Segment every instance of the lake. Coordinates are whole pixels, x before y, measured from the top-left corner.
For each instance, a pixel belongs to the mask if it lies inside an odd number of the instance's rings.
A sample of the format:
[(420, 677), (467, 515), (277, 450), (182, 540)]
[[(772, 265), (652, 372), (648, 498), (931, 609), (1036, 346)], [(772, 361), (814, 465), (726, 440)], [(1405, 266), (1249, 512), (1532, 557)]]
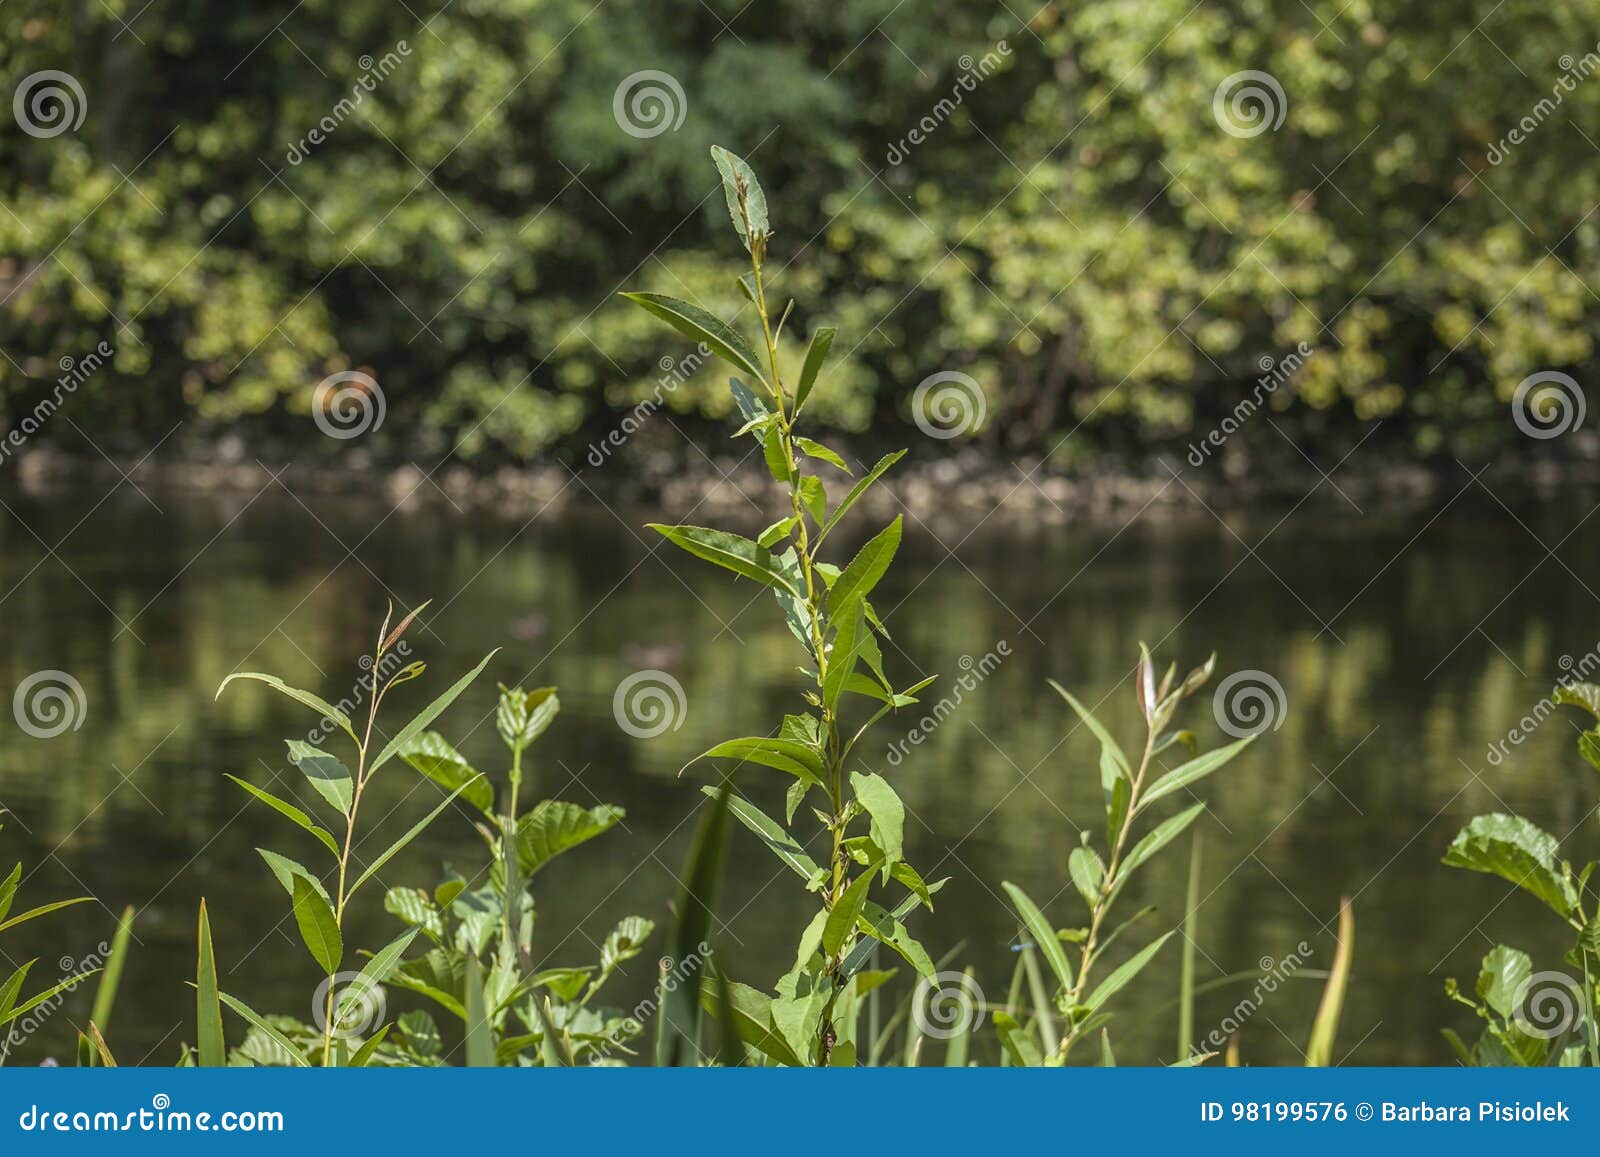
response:
[[(1504, 506), (1464, 477), (1430, 506), (1396, 514), (1319, 500), (1293, 512), (1268, 508), (1048, 530), (991, 519), (969, 535), (908, 525), (899, 564), (874, 598), (895, 640), (885, 659), (902, 686), (929, 672), (954, 677), (1003, 643), (1007, 652), (945, 720), (892, 767), (886, 754), (917, 720), (885, 721), (878, 761), (908, 803), (908, 858), (948, 886), (912, 926), (937, 960), (956, 947), (993, 1003), (1006, 999), (1018, 935), (999, 883), (1021, 884), (1062, 927), (1083, 919), (1066, 867), (1080, 824), (1101, 828), (1096, 745), (1046, 682), (1052, 677), (1092, 704), (1130, 747), (1141, 740), (1130, 676), (1141, 638), (1186, 666), (1219, 652), (1218, 673), (1266, 671), (1285, 692), (1279, 724), (1206, 785), (1198, 979), (1270, 969), (1307, 944), (1306, 971), (1329, 964), (1340, 895), (1355, 898), (1356, 966), (1336, 1054), (1355, 1064), (1452, 1063), (1438, 1029), (1472, 1023), (1442, 992), (1451, 974), (1470, 988), (1480, 955), (1502, 937), (1536, 953), (1536, 967), (1557, 968), (1567, 940), (1559, 921), (1500, 881), (1444, 868), (1438, 861), (1458, 828), (1478, 811), (1520, 810), (1562, 838), (1572, 859), (1597, 852), (1592, 812), (1600, 781), (1575, 753), (1576, 713), (1563, 709), (1493, 763), (1487, 753), (1599, 639), (1600, 522), (1586, 519), (1593, 500)], [(635, 911), (659, 921), (655, 940), (607, 995), (624, 1008), (648, 993), (701, 795), (688, 759), (722, 738), (768, 731), (797, 701), (799, 651), (766, 595), (656, 541), (640, 525), (660, 512), (613, 512), (598, 505), (533, 523), (286, 492), (145, 496), (128, 487), (35, 497), (7, 493), (0, 515), (0, 688), (6, 699), (37, 670), (65, 670), (83, 687), (86, 711), (79, 729), (35, 739), (0, 715), (0, 802), (11, 811), (0, 845), (27, 866), (21, 907), (80, 893), (97, 898), (8, 935), (0, 947), (13, 963), (37, 955), (30, 992), (96, 950), (126, 903), (141, 911), (109, 1039), (120, 1063), (171, 1063), (193, 1038), (196, 905), (207, 898), (225, 990), (308, 1021), (318, 976), (256, 846), (311, 859), (310, 839), (222, 778), (225, 771), (291, 790), (283, 738), (305, 736), (316, 717), (259, 686), (216, 687), (233, 670), (268, 671), (336, 700), (349, 694), (391, 591), (399, 603), (436, 602), (410, 642), (430, 673), (395, 695), (392, 727), (495, 646), (501, 655), (442, 721), (442, 731), (482, 768), (504, 767), (492, 722), (496, 683), (559, 684), (564, 713), (530, 752), (531, 795), (624, 805), (625, 823), (538, 876), (536, 956), (552, 964), (590, 964), (615, 921)], [(722, 900), (722, 947), (731, 973), (764, 989), (788, 967), (814, 898), (740, 827)], [(1173, 1059), (1177, 940), (1125, 997), (1114, 1031), (1123, 1063)], [(1240, 1030), (1246, 1063), (1298, 1063), (1322, 985), (1300, 979), (1269, 994)], [(445, 861), (473, 870), (482, 848), (463, 813), (449, 813), (382, 873), (385, 883), (433, 886)], [(625, 733), (612, 711), (617, 686), (640, 669), (665, 670), (684, 690), (682, 725), (650, 739)], [(397, 762), (377, 781), (370, 855), (421, 816), (435, 792)], [(1157, 861), (1124, 903), (1158, 905), (1136, 936), (1152, 937), (1180, 920), (1189, 862), (1186, 839)], [(89, 984), (13, 1051), (12, 1063), (72, 1058), (70, 1021), (87, 1017)], [(358, 904), (349, 944), (375, 949), (399, 930), (371, 891)], [(1226, 1019), (1250, 980), (1202, 995), (1195, 1024), (1201, 1037)], [(782, 807), (780, 775), (751, 768), (740, 786), (770, 811)], [(1207, 747), (1221, 742), (1209, 686), (1184, 717)]]

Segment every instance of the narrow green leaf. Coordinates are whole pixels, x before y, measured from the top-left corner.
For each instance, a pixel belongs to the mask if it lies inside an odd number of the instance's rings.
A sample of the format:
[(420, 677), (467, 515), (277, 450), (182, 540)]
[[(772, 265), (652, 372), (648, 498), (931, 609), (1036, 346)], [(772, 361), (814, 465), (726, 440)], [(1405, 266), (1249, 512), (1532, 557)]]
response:
[(488, 653), (471, 671), (461, 677), (403, 727), (384, 747), (369, 765), (366, 773), (369, 778), (398, 752), (409, 748), (416, 737), (430, 725), (477, 677), (498, 652), (498, 648)]
[(287, 740), (290, 761), (301, 771), (313, 788), (342, 815), (348, 815), (353, 801), (353, 779), (350, 772), (339, 759), (300, 740)]
[(331, 907), (305, 876), (296, 875), (294, 879), (293, 910), (303, 941), (314, 959), (322, 968), (325, 974), (330, 976), (338, 971), (343, 952), (342, 937)]
[(268, 1020), (242, 1001), (226, 993), (217, 993), (220, 1001), (262, 1033), (278, 1047), (287, 1061), (294, 1067), (310, 1067), (302, 1048), (296, 1045)]
[(223, 690), (233, 681), (242, 679), (261, 682), (311, 708), (327, 719), (335, 723), (354, 741), (359, 742), (349, 717), (345, 713), (322, 698), (310, 692), (291, 687), (275, 676), (252, 672), (240, 672), (229, 675), (219, 686), (215, 697), (219, 699)]
[(127, 905), (119, 919), (110, 952), (106, 959), (91, 1013), (91, 1022), (103, 1032), (107, 1030), (131, 940), (135, 910), (132, 905)]
[(863, 546), (829, 589), (829, 608), (837, 615), (848, 608), (852, 599), (864, 598), (871, 592), (887, 570), (897, 550), (902, 535), (902, 516), (897, 515), (891, 524)]
[(703, 955), (709, 942), (726, 849), (727, 820), (732, 789), (731, 782), (723, 785), (706, 810), (695, 837), (677, 899), (676, 914), (667, 956), (680, 981), (663, 995), (659, 1012), (656, 1059), (658, 1067), (677, 1067), (691, 1062), (698, 1033), (697, 997), (706, 965)]
[(392, 858), (420, 834), (468, 785), (464, 785), (451, 793), (416, 824), (387, 849), (371, 862), (346, 894), (346, 903), (353, 897), (363, 884), (368, 880)]
[(1108, 1000), (1136, 977), (1174, 933), (1168, 931), (1121, 965), (1099, 983), (1086, 1000), (1087, 1007), (1093, 1010), (1102, 1008)]
[(716, 316), (699, 307), (664, 294), (627, 292), (620, 294), (663, 320), (691, 340), (704, 345), (735, 368), (756, 381), (766, 380), (756, 354), (743, 336)]
[(1118, 871), (1118, 886), (1130, 878), (1134, 871), (1185, 830), (1205, 809), (1206, 805), (1201, 802), (1164, 821), (1146, 834), (1126, 857)]
[(486, 1008), (482, 967), (477, 956), (468, 954), (465, 965), (465, 1006), (466, 1010), (465, 1039), (466, 1067), (495, 1067), (495, 1058), (492, 1031)]
[(336, 857), (339, 853), (339, 846), (332, 834), (314, 822), (309, 815), (294, 805), (236, 776), (225, 773), (226, 777), (253, 796), (288, 818), (303, 829), (311, 833)]
[(729, 532), (694, 526), (670, 526), (652, 523), (647, 525), (687, 552), (742, 576), (790, 594), (801, 600), (803, 596), (778, 568), (770, 552), (751, 540)]
[(811, 339), (797, 385), (795, 399), (795, 410), (797, 414), (808, 398), (817, 381), (836, 334), (836, 327), (824, 326), (817, 329)]
[(1343, 1002), (1348, 985), (1353, 954), (1354, 924), (1352, 908), (1348, 898), (1342, 898), (1340, 906), (1338, 942), (1334, 959), (1316, 1015), (1306, 1055), (1306, 1067), (1326, 1067), (1332, 1063), (1332, 1053), (1342, 1011)]
[(800, 437), (795, 440), (799, 449), (809, 457), (823, 461), (835, 467), (848, 475), (851, 471), (844, 459), (836, 451), (810, 438)]
[(835, 509), (822, 528), (815, 545), (819, 545), (826, 536), (877, 480), (905, 455), (905, 449), (885, 454), (872, 469), (855, 484)]
[(838, 954), (855, 925), (867, 896), (874, 874), (869, 870), (861, 873), (846, 889), (840, 899), (828, 913), (822, 935), (822, 945), (825, 952), (830, 958)]
[[(780, 860), (792, 869), (801, 879), (809, 881), (818, 871), (818, 865), (792, 838), (783, 828), (743, 797), (735, 795), (728, 800), (729, 811), (776, 854)], [(702, 788), (704, 794), (716, 799), (719, 789), (709, 785)]]
[(1123, 777), (1131, 777), (1131, 769), (1126, 756), (1113, 737), (1086, 707), (1054, 680), (1049, 680), (1050, 685), (1072, 708), (1100, 742), (1103, 752), (1112, 759)]
[(891, 866), (904, 858), (903, 841), (905, 811), (903, 802), (886, 779), (875, 773), (852, 772), (850, 778), (856, 797), (871, 817), (871, 830), (873, 841), (884, 851), (886, 865)]
[(1068, 859), (1069, 874), (1075, 886), (1091, 910), (1098, 901), (1104, 876), (1104, 866), (1097, 852), (1088, 846), (1080, 846), (1070, 851)]
[(1063, 991), (1071, 991), (1074, 984), (1072, 970), (1061, 942), (1053, 927), (1038, 907), (1020, 887), (1004, 881), (1001, 886), (1010, 898), (1028, 932), (1039, 950), (1049, 964)]
[(1257, 737), (1252, 735), (1188, 761), (1155, 781), (1142, 795), (1139, 807), (1140, 812), (1151, 803), (1183, 788), (1209, 775), (1229, 762)]

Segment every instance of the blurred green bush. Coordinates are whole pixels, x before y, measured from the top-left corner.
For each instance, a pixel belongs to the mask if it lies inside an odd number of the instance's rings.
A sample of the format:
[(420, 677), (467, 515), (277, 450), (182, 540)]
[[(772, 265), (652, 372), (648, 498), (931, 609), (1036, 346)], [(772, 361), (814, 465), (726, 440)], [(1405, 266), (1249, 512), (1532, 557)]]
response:
[[(0, 130), (0, 398), (14, 427), (53, 387), (62, 363), (109, 341), (116, 356), (71, 398), (71, 421), (93, 437), (157, 439), (183, 419), (190, 434), (245, 420), (244, 430), (335, 450), (306, 418), (318, 381), (354, 368), (381, 382), (388, 415), (373, 444), (389, 452), (494, 461), (550, 454), (576, 461), (689, 350), (610, 295), (621, 284), (688, 297), (728, 315), (745, 305), (711, 250), (721, 198), (704, 157), (714, 141), (751, 156), (786, 212), (778, 291), (827, 306), (789, 321), (798, 338), (823, 321), (857, 335), (817, 393), (814, 417), (843, 432), (878, 430), (907, 420), (910, 393), (927, 374), (957, 369), (983, 384), (987, 421), (978, 438), (995, 451), (1129, 452), (1195, 437), (1249, 391), (1265, 365), (1306, 343), (1317, 351), (1271, 399), (1285, 430), (1348, 445), (1378, 418), (1412, 450), (1468, 455), (1515, 435), (1504, 402), (1529, 372), (1593, 365), (1600, 134), (1600, 0), (1539, 7), (1456, 0), (1395, 8), (1365, 0), (1105, 0), (1080, 4), (878, 0), (618, 0), (599, 8), (587, 0), (311, 0), (295, 5), (14, 0), (0, 9), (0, 95), (53, 68), (82, 85), (83, 124), (48, 137)], [(1218, 88), (1243, 69), (1268, 73), (1282, 89), (1282, 124), (1250, 135), (1224, 131)], [(628, 80), (646, 69), (667, 73), (683, 93), (662, 132), (626, 132), (617, 117)], [(725, 418), (727, 389), (708, 367), (665, 395), (674, 419)], [(1258, 420), (1247, 436), (1267, 446), (1278, 434)]]

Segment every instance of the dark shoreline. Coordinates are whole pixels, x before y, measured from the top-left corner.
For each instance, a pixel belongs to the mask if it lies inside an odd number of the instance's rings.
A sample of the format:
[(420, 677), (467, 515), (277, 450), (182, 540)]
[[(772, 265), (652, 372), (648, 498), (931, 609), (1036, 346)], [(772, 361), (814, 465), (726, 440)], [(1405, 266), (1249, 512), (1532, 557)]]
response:
[[(1484, 490), (1509, 505), (1558, 499), (1568, 489), (1600, 487), (1600, 461), (1569, 458), (1488, 462), (1388, 460), (1345, 465), (1326, 476), (1310, 463), (1227, 477), (1214, 464), (1198, 469), (1171, 455), (1152, 457), (1135, 468), (1062, 471), (1041, 467), (1035, 457), (1005, 464), (976, 453), (924, 462), (902, 461), (862, 507), (884, 517), (902, 509), (929, 526), (970, 529), (990, 520), (1043, 526), (1123, 524), (1131, 520), (1276, 507), (1339, 508), (1349, 513), (1422, 509), (1465, 489)], [(522, 521), (598, 505), (702, 523), (759, 526), (777, 515), (787, 498), (759, 465), (727, 457), (683, 461), (618, 462), (598, 468), (547, 463), (483, 470), (452, 462), (436, 467), (381, 463), (355, 452), (339, 463), (288, 458), (213, 460), (87, 457), (40, 447), (7, 462), (0, 474), (0, 494), (41, 495), (128, 482), (152, 493), (248, 496), (279, 485), (296, 495), (353, 496), (405, 512), (432, 508)]]

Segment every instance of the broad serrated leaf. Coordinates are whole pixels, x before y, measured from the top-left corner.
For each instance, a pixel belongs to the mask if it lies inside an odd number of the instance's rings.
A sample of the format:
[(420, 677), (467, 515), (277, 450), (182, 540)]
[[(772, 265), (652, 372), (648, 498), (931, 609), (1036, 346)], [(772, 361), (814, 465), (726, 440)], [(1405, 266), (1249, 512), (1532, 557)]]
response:
[(1577, 906), (1577, 897), (1571, 884), (1558, 869), (1558, 844), (1555, 838), (1525, 818), (1500, 814), (1476, 816), (1454, 839), (1443, 860), (1444, 864), (1499, 876), (1534, 894), (1565, 919)]
[[(494, 793), (491, 783), (472, 767), (463, 756), (436, 731), (423, 731), (412, 737), (408, 745), (398, 752), (401, 759), (421, 774), (447, 790), (463, 789), (460, 797), (487, 815), (493, 815)], [(525, 717), (518, 722), (527, 723)]]
[(606, 832), (625, 817), (624, 809), (609, 804), (587, 809), (566, 801), (545, 800), (519, 819), (516, 837), (519, 865), (525, 876), (531, 877), (557, 856)]

